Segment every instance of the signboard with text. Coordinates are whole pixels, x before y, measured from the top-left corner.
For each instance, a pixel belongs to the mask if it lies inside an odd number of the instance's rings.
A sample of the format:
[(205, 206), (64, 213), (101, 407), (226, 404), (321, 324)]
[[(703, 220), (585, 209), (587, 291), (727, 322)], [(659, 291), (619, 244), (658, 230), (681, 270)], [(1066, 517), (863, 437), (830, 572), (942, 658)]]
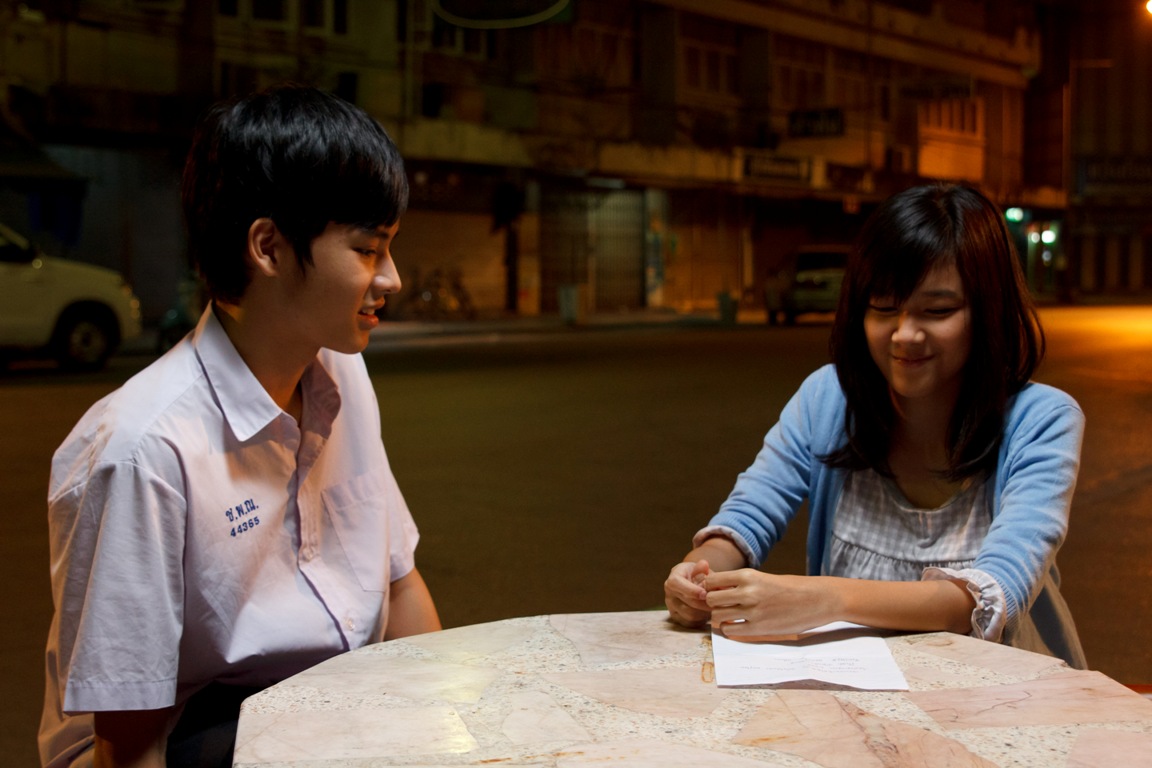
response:
[(1076, 188), (1079, 193), (1112, 193), (1152, 195), (1152, 158), (1119, 158), (1089, 157), (1079, 159)]
[(845, 123), (843, 110), (839, 108), (828, 108), (811, 110), (794, 110), (789, 113), (788, 130), (788, 136), (796, 138), (837, 137), (845, 135)]
[(769, 152), (745, 152), (743, 166), (743, 174), (746, 179), (757, 180), (781, 180), (806, 182), (810, 179), (811, 171), (811, 164), (809, 158), (802, 158), (779, 156)]

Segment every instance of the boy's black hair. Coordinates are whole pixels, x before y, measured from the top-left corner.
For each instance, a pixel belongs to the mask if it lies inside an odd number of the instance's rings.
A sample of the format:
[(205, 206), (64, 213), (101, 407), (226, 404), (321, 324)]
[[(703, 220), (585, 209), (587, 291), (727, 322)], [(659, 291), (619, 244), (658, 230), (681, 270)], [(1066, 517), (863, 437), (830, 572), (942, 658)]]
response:
[(950, 464), (944, 474), (952, 481), (969, 477), (995, 466), (1008, 399), (1027, 383), (1044, 355), (1045, 339), (1010, 233), (1000, 210), (978, 190), (958, 185), (934, 184), (911, 188), (884, 201), (866, 223), (848, 265), (829, 348), (847, 401), (845, 424), (848, 443), (822, 459), (831, 466), (853, 470), (870, 467), (891, 477), (888, 458), (896, 417), (888, 385), (871, 356), (864, 330), (864, 316), (872, 299), (881, 298), (902, 305), (932, 268), (954, 264), (959, 272), (971, 319), (971, 345), (947, 437)]
[(384, 129), (364, 111), (331, 94), (309, 87), (288, 83), (212, 108), (196, 130), (184, 171), (182, 196), (191, 254), (213, 298), (236, 303), (248, 287), (249, 275), (244, 251), (249, 229), (255, 220), (269, 217), (292, 245), (302, 268), (312, 264), (311, 243), (333, 222), (371, 229), (396, 223), (408, 204), (408, 185), (399, 151)]

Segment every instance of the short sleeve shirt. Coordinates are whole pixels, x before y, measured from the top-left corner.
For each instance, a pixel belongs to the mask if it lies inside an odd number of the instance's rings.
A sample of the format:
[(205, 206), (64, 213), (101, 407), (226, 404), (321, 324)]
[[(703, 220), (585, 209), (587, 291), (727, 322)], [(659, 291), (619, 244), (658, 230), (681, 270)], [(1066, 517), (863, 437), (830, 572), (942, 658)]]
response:
[(381, 640), (386, 626), (389, 584), (412, 570), (418, 533), (390, 469), (381, 440), (378, 404), (361, 357), (323, 350), (302, 377), (303, 415), (299, 424), (275, 404), (244, 363), (210, 308), (192, 336), (96, 405), (81, 420), (55, 454), (48, 496), (53, 594), (56, 611), (48, 642), (46, 704), (41, 730), (41, 756), (63, 762), (91, 741), (90, 712), (161, 708), (177, 704), (211, 681), (264, 687), (341, 652)]

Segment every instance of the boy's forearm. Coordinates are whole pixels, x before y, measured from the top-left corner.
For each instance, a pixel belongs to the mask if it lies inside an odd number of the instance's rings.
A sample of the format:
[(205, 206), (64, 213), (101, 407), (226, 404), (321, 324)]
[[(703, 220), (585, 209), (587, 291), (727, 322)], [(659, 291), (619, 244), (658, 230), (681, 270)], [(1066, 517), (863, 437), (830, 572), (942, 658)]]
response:
[(173, 708), (156, 710), (98, 712), (94, 714), (95, 745), (93, 755), (93, 768), (165, 768), (165, 755), (167, 735)]
[(440, 630), (441, 625), (434, 602), (428, 589), (418, 570), (414, 568), (405, 576), (391, 583), (389, 594), (389, 617), (384, 639), (388, 640)]

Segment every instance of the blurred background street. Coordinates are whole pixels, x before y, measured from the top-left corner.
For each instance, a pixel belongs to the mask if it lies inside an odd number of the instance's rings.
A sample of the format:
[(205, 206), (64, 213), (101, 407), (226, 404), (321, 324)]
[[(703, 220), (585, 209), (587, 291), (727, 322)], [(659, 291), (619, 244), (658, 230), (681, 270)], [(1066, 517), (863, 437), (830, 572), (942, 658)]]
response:
[[(315, 85), (363, 108), (393, 136), (405, 160), (411, 196), (394, 253), (406, 288), (391, 300), (367, 358), (379, 394), (386, 447), (423, 534), (419, 560), (448, 627), (530, 613), (658, 608), (664, 574), (722, 500), (797, 383), (826, 359), (827, 319), (771, 328), (836, 300), (840, 267), (811, 253), (842, 253), (879, 201), (914, 184), (948, 181), (976, 185), (1002, 208), (1030, 289), (1044, 305), (1052, 345), (1040, 377), (1077, 396), (1090, 420), (1071, 536), (1061, 555), (1065, 584), (1092, 666), (1126, 683), (1152, 683), (1149, 604), (1152, 405), (1152, 15), (1142, 0), (353, 0), (0, 0), (0, 363), (17, 347), (91, 372), (62, 374), (52, 363), (22, 360), (0, 374), (0, 583), (6, 588), (0, 636), (0, 765), (32, 765), (42, 686), (42, 645), (50, 614), (44, 500), (51, 454), (86, 408), (148, 362), (199, 315), (203, 296), (187, 261), (179, 198), (180, 177), (193, 126), (210, 104), (288, 80)], [(796, 530), (771, 557), (772, 570), (801, 571), (804, 535)]]
[[(366, 355), (380, 401), (384, 439), (396, 475), (423, 533), (417, 559), (449, 627), (510, 617), (545, 613), (647, 609), (662, 605), (662, 579), (727, 493), (786, 400), (806, 374), (824, 362), (829, 325), (805, 321), (790, 329), (747, 323), (733, 326), (682, 318), (662, 323), (606, 323), (575, 328), (541, 323), (481, 324), (457, 333), (393, 324), (382, 329)], [(1065, 594), (1073, 607), (1091, 666), (1125, 683), (1152, 683), (1152, 603), (1145, 579), (1150, 577), (1152, 479), (1152, 307), (1075, 307), (1044, 310), (1050, 352), (1038, 378), (1073, 393), (1087, 413), (1088, 430), (1070, 537), (1060, 554)], [(0, 491), (6, 507), (0, 518), (0, 580), (6, 591), (0, 647), (0, 756), (4, 765), (31, 765), (42, 694), (42, 646), (50, 615), (44, 499), (51, 453), (86, 408), (152, 359), (148, 354), (117, 356), (103, 373), (64, 376), (48, 365), (19, 365), (0, 378)], [(782, 573), (803, 569), (803, 517), (766, 566)]]

